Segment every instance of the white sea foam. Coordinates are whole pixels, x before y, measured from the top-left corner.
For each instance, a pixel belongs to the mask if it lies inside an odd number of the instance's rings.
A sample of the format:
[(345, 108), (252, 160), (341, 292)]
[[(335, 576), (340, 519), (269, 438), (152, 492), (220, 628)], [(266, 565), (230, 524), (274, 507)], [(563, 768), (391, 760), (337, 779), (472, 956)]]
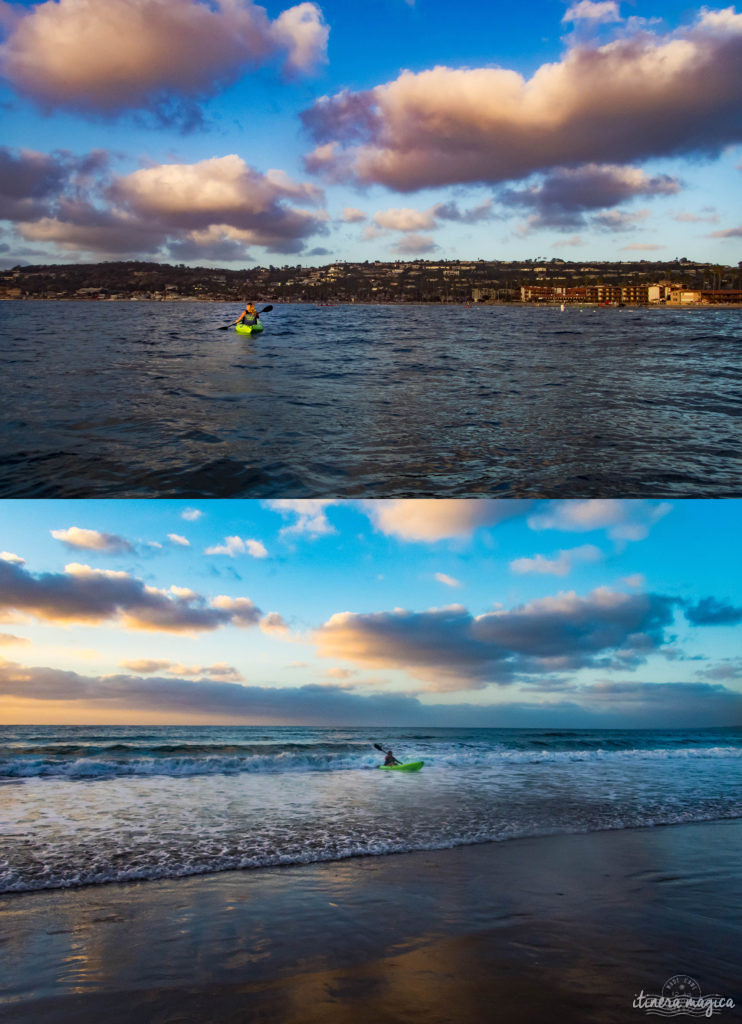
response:
[(487, 731), (401, 731), (383, 737), (401, 758), (425, 760), (423, 772), (413, 774), (377, 772), (380, 755), (360, 730), (85, 730), (39, 730), (0, 730), (0, 765), (5, 774), (0, 802), (0, 890), (18, 891), (323, 861), (559, 833), (642, 827), (742, 816), (742, 745), (739, 731), (723, 730), (708, 734)]

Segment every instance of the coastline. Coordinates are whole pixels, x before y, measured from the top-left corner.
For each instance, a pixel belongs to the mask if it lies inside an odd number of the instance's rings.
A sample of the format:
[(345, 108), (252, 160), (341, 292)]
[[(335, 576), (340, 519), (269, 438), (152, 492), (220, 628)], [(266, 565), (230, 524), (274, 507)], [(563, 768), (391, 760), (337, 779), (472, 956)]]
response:
[[(268, 302), (279, 305), (298, 305), (313, 309), (321, 309), (337, 307), (380, 307), (473, 308), (501, 307), (506, 308), (551, 308), (560, 309), (561, 303), (557, 301), (523, 302), (519, 300), (478, 302), (376, 302), (351, 302), (339, 300), (328, 303), (319, 303), (312, 300), (303, 301), (298, 299), (284, 302), (280, 297), (268, 296), (253, 299), (259, 303)], [(232, 305), (239, 305), (238, 300), (209, 298), (193, 296), (180, 296), (172, 298), (125, 298), (45, 297), (12, 297), (0, 296), (0, 302), (48, 302), (119, 303), (126, 304), (143, 302), (162, 304), (181, 304), (186, 303)], [(640, 309), (644, 310), (729, 309), (742, 309), (742, 303), (686, 303), (675, 305), (660, 303), (634, 303), (628, 302), (621, 304), (581, 301), (565, 303), (566, 309)]]
[(21, 1024), (107, 1021), (180, 1022), (271, 1021), (301, 1024), (351, 1021), (450, 1022), (497, 1015), (531, 1021), (626, 1021), (645, 1017), (631, 1002), (640, 991), (658, 993), (670, 976), (684, 972), (697, 980), (703, 993), (733, 998), (738, 1008), (721, 1013), (730, 1020), (740, 1013), (739, 968), (742, 928), (737, 910), (742, 898), (742, 867), (736, 854), (742, 840), (742, 820), (570, 835), (555, 835), (433, 851), (155, 881), (6, 895), (0, 898), (0, 940), (4, 953), (0, 1020)]

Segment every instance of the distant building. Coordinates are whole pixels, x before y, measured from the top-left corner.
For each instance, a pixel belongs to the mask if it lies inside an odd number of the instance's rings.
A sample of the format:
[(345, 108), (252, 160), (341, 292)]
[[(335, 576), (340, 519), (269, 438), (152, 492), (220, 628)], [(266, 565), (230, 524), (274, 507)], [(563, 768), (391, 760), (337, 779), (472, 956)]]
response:
[(671, 286), (669, 282), (660, 282), (648, 286), (648, 301), (652, 303), (665, 302), (671, 290)]
[(717, 289), (715, 290), (705, 290), (701, 292), (701, 301), (705, 303), (714, 304), (722, 304), (727, 303), (742, 304), (742, 290), (724, 289)]
[(631, 304), (646, 304), (649, 300), (649, 286), (645, 284), (634, 284), (621, 286), (621, 302)]
[(600, 304), (647, 304), (650, 300), (650, 286), (643, 284), (622, 285), (612, 284), (596, 284), (592, 285), (581, 285), (572, 287), (548, 285), (533, 285), (521, 286), (521, 301), (526, 302), (582, 302)]

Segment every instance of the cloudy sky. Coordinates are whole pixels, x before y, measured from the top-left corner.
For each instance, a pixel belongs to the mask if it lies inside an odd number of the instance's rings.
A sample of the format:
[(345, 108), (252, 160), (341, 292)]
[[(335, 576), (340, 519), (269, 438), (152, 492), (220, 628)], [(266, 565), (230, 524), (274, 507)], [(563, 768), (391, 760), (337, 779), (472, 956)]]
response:
[(512, 501), (454, 499), (351, 501), (209, 501), (190, 506), (180, 501), (17, 501), (0, 503), (0, 719), (15, 723), (245, 723), (572, 726), (656, 726), (742, 724), (742, 594), (738, 534), (741, 509), (739, 501)]
[(527, 6), (482, 0), (464, 0), (453, 9), (441, 0), (384, 0), (364, 5), (343, 0), (257, 5), (248, 0), (0, 0), (0, 68), (4, 133), (0, 158), (0, 262), (28, 262), (139, 258), (235, 266), (404, 258), (513, 259), (689, 258), (735, 264), (741, 256), (742, 16), (734, 7), (688, 6), (665, 0), (529, 0)]

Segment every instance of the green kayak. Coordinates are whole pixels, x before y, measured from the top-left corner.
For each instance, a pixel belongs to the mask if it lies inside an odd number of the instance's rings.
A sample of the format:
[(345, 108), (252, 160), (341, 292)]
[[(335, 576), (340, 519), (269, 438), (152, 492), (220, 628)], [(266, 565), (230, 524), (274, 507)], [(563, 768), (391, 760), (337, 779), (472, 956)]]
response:
[(258, 320), (255, 324), (249, 325), (242, 323), (235, 324), (235, 331), (238, 333), (247, 335), (260, 332), (263, 330), (263, 324)]
[(383, 770), (404, 771), (417, 771), (421, 769), (425, 761), (417, 761), (419, 762), (414, 762), (396, 765), (378, 765), (379, 769)]

